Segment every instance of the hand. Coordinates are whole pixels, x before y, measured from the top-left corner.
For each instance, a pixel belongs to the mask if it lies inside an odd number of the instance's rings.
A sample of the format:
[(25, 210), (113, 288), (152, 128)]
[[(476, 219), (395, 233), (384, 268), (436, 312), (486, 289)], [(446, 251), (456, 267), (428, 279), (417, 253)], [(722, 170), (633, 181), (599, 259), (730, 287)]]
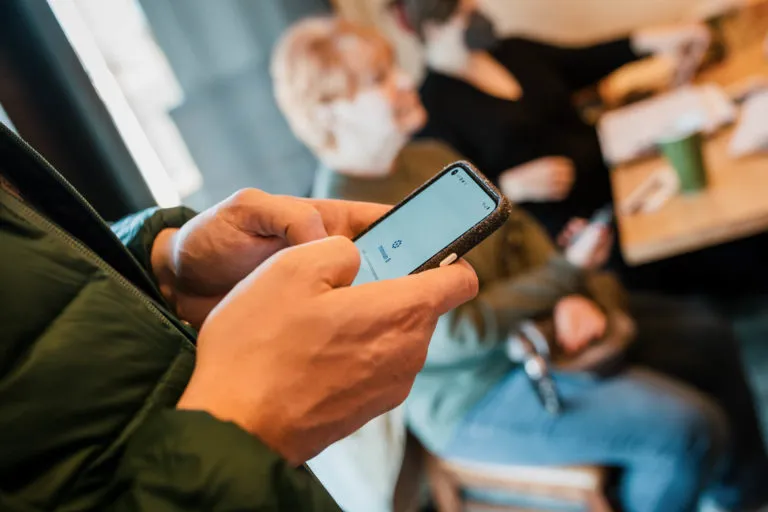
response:
[(587, 346), (594, 340), (602, 338), (605, 334), (607, 323), (606, 317), (596, 304), (585, 297), (575, 295), (562, 298), (555, 307), (554, 319), (557, 341), (566, 352), (570, 354), (578, 352)]
[(613, 237), (612, 230), (605, 225), (593, 230), (591, 226), (588, 231), (583, 231), (589, 226), (589, 222), (582, 218), (573, 218), (558, 237), (558, 244), (565, 249), (565, 257), (572, 264), (577, 267), (588, 270), (592, 270), (602, 267), (608, 261), (613, 244)]
[(281, 249), (323, 238), (329, 235), (354, 236), (388, 211), (388, 206), (343, 201), (313, 200), (271, 195), (255, 189), (244, 189), (195, 217), (179, 230), (165, 230), (157, 238), (152, 249), (152, 266), (163, 293), (176, 308), (178, 315), (199, 328), (210, 311), (234, 286), (260, 264)]
[(439, 316), (476, 296), (479, 281), (470, 266), (464, 262), (401, 278), (348, 287), (358, 272), (361, 257), (353, 243), (344, 237), (333, 237), (281, 251), (249, 275), (212, 311), (199, 333), (196, 367), (177, 408), (204, 410), (223, 420), (232, 421), (259, 438), (293, 464), (303, 463), (332, 443), (356, 431), (368, 421), (401, 403), (410, 391), (414, 378), (425, 360), (429, 340)]
[(551, 156), (537, 159), (505, 171), (500, 177), (500, 186), (504, 194), (514, 202), (536, 202), (561, 201), (569, 195), (575, 179), (575, 170), (573, 162), (565, 157)]
[(618, 107), (623, 103), (634, 93), (655, 93), (664, 91), (673, 86), (678, 78), (677, 74), (678, 70), (677, 59), (668, 55), (654, 55), (625, 65), (601, 80), (598, 85), (598, 91), (605, 105), (611, 108)]
[(631, 37), (631, 43), (635, 52), (639, 54), (667, 55), (673, 57), (677, 62), (674, 85), (679, 85), (689, 82), (695, 75), (705, 56), (711, 42), (711, 35), (706, 25), (699, 23), (691, 23), (652, 27), (639, 30)]

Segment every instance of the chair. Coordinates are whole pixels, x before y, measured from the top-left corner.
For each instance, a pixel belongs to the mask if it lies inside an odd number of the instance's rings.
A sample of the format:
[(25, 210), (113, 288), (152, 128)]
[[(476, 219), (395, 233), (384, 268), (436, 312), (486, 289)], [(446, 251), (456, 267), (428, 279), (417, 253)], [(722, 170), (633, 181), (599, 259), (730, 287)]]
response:
[[(527, 512), (557, 510), (572, 510), (588, 512), (612, 512), (611, 508), (603, 493), (607, 470), (599, 467), (532, 467), (493, 465), (470, 462), (444, 460), (426, 452), (425, 466), (433, 498), (439, 512), (478, 512), (482, 511)], [(493, 494), (514, 498), (501, 500), (490, 498)]]

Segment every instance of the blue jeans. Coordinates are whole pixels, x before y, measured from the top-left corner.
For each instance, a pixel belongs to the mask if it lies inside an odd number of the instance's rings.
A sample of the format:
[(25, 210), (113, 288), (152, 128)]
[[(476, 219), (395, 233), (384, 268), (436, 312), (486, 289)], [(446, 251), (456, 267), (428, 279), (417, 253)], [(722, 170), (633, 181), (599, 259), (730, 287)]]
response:
[(726, 507), (738, 508), (767, 499), (768, 463), (751, 396), (740, 362), (737, 344), (728, 325), (702, 304), (651, 296), (632, 298), (631, 309), (639, 327), (639, 338), (628, 355), (629, 367), (618, 375), (605, 379), (586, 374), (561, 374), (554, 376), (566, 409), (557, 417), (544, 412), (522, 370), (513, 371), (468, 413), (442, 456), (502, 464), (537, 465), (599, 464), (621, 469), (618, 492), (621, 504), (626, 512), (693, 511), (705, 492)]

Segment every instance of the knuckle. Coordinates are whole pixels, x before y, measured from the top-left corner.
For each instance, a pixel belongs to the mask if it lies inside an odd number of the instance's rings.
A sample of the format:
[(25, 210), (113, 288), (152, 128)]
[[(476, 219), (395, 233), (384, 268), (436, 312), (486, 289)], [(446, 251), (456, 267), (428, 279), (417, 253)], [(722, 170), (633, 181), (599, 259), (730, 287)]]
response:
[(308, 274), (315, 275), (319, 264), (328, 258), (328, 255), (324, 253), (317, 243), (308, 243), (283, 249), (274, 256), (276, 266), (281, 270), (287, 273), (305, 276)]
[(296, 217), (308, 222), (322, 222), (322, 214), (312, 205), (286, 196), (283, 200), (290, 202), (292, 207), (291, 210)]
[(356, 245), (348, 238), (341, 236), (332, 236), (325, 240), (337, 255), (337, 257), (343, 260), (351, 265), (352, 264), (360, 265), (361, 257)]
[(234, 206), (239, 207), (257, 202), (267, 196), (268, 194), (258, 189), (252, 188), (244, 188), (235, 192), (228, 198), (228, 202)]
[(305, 258), (304, 254), (305, 248), (301, 246), (291, 247), (282, 250), (273, 257), (273, 267), (281, 271), (293, 274), (294, 273), (303, 267), (302, 263)]

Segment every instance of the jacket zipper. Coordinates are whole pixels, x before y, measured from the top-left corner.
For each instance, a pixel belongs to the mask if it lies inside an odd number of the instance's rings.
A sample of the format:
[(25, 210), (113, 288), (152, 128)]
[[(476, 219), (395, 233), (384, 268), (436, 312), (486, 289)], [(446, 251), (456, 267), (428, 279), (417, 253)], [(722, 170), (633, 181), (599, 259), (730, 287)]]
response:
[[(6, 194), (31, 217), (37, 220), (40, 224), (105, 272), (140, 300), (154, 316), (160, 319), (162, 323), (182, 333), (187, 343), (194, 348), (190, 333), (176, 325), (161, 311), (159, 307), (131, 282), (107, 263), (84, 244), (67, 233), (57, 225), (32, 208), (23, 201), (10, 194)], [(96, 211), (70, 183), (63, 179), (53, 167), (27, 143), (2, 123), (0, 123), (0, 130), (21, 146), (21, 148), (39, 164), (46, 168), (58, 183), (71, 193), (77, 202), (104, 225), (106, 229), (110, 229)], [(129, 254), (131, 258), (135, 260), (134, 256)]]
[(49, 171), (50, 175), (77, 200), (81, 207), (85, 209), (93, 216), (106, 226), (106, 224), (99, 214), (71, 184), (61, 177), (57, 170), (23, 139), (10, 129), (4, 124), (0, 122), (0, 130), (10, 138), (17, 144), (30, 156), (39, 164)]
[(178, 329), (159, 309), (157, 305), (132, 283), (113, 268), (80, 241), (71, 236), (54, 223), (17, 198), (8, 194), (10, 200), (15, 202), (26, 214), (27, 220), (29, 220), (53, 234), (63, 241), (99, 268), (117, 281), (126, 289), (139, 299), (152, 313), (166, 325), (178, 330)]

